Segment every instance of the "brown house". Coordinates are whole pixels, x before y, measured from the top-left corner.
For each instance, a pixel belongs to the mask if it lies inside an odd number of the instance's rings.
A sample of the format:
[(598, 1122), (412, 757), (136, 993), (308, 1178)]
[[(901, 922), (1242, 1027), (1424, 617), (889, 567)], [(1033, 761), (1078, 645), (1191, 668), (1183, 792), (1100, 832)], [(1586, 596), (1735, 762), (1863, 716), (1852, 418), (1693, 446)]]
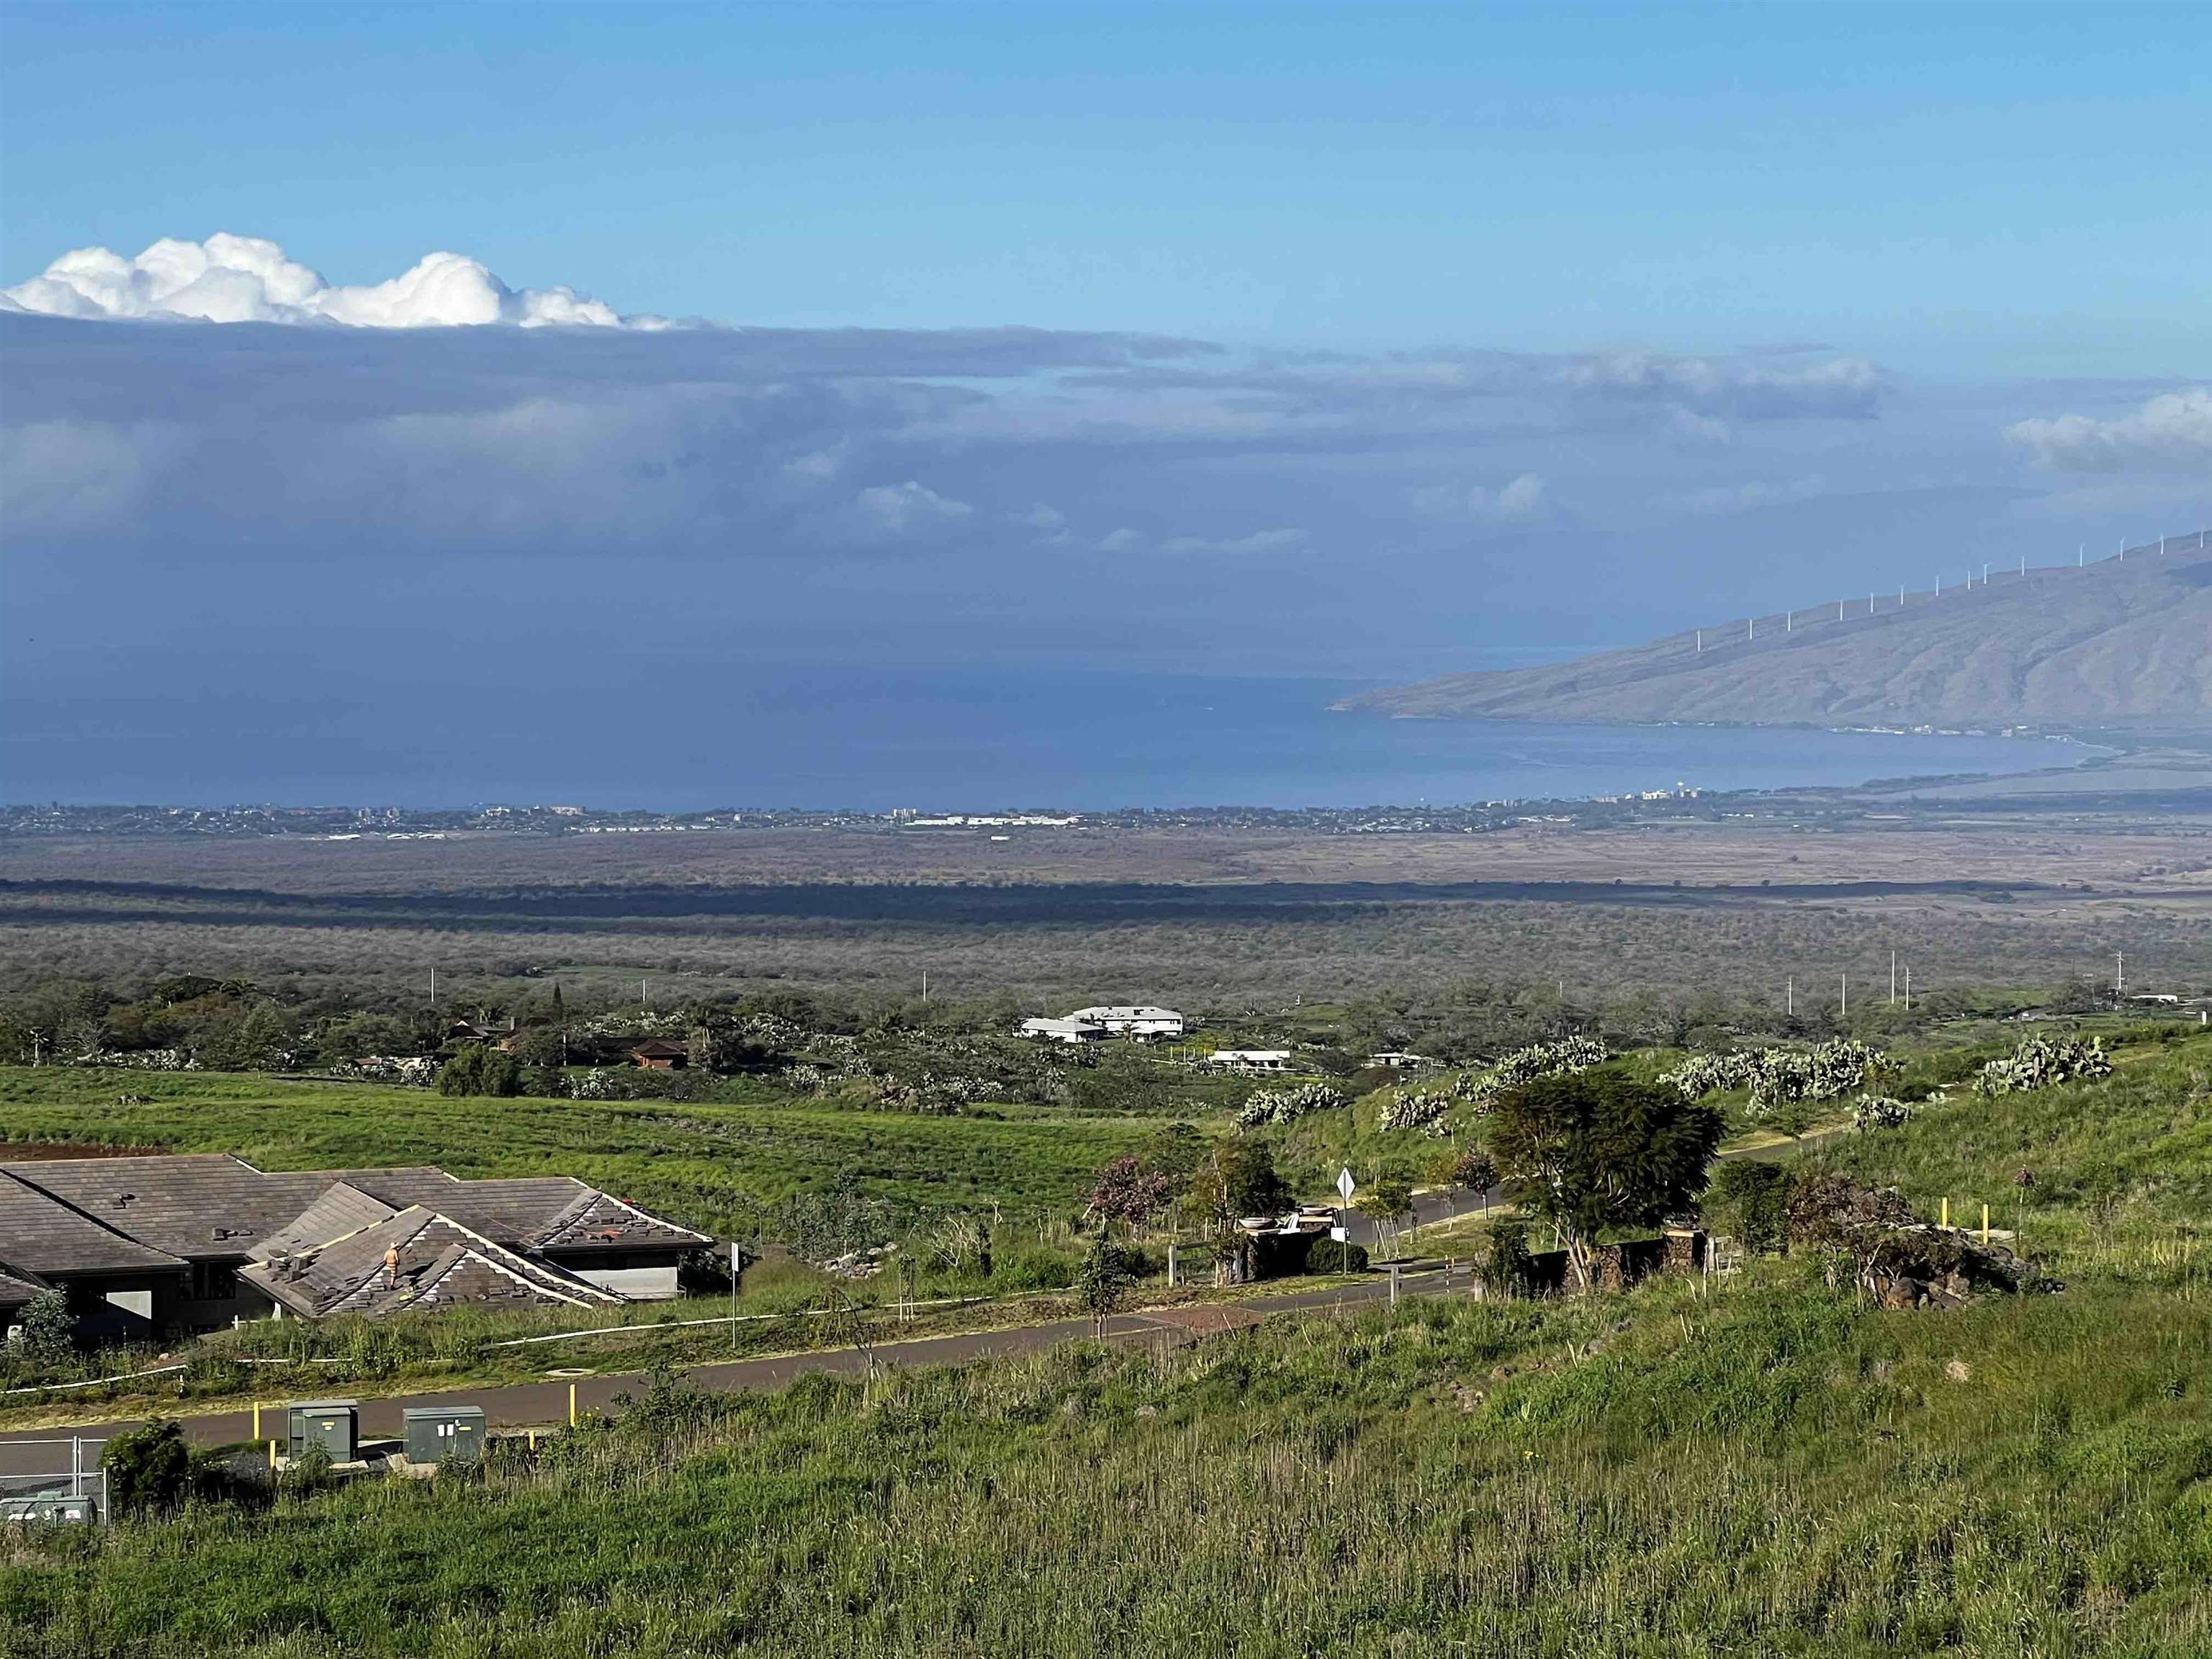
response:
[(669, 1039), (652, 1038), (641, 1042), (631, 1049), (631, 1055), (639, 1066), (650, 1069), (684, 1069), (689, 1064), (689, 1051), (684, 1044)]

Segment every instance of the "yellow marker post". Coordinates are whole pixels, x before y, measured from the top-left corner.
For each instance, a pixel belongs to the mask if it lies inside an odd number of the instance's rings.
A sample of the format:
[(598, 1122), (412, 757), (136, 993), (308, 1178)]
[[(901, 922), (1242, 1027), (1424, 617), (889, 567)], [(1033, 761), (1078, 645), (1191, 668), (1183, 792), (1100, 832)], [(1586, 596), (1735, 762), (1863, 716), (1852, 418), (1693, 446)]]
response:
[(268, 1442), (268, 1452), (269, 1468), (272, 1473), (276, 1469), (278, 1455), (276, 1440), (272, 1437)]
[(254, 1401), (252, 1407), (252, 1438), (257, 1441), (261, 1440), (261, 1403), (258, 1401)]
[(1986, 1246), (1990, 1242), (1990, 1207), (1985, 1202), (1981, 1207), (1981, 1243)]
[(1948, 1218), (1948, 1200), (1946, 1196), (1942, 1201), (1941, 1224), (1947, 1231), (1950, 1225)]
[(577, 1419), (577, 1385), (573, 1382), (569, 1384), (568, 1416), (569, 1425), (573, 1427), (576, 1425)]

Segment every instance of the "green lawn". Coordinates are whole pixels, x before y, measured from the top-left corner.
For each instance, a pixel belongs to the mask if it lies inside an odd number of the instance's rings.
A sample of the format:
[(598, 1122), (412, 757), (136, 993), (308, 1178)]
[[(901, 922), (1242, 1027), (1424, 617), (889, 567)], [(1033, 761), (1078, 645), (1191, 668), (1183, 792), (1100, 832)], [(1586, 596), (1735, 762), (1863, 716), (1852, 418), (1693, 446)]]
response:
[[(1010, 1109), (1004, 1118), (944, 1117), (791, 1103), (786, 1101), (668, 1103), (443, 1097), (426, 1091), (361, 1084), (279, 1080), (250, 1075), (160, 1073), (51, 1068), (0, 1068), (0, 1141), (69, 1141), (234, 1153), (264, 1169), (302, 1169), (434, 1163), (461, 1176), (563, 1173), (590, 1182), (640, 1205), (713, 1233), (744, 1234), (755, 1224), (755, 1207), (850, 1182), (860, 1194), (927, 1211), (1000, 1205), (1011, 1212), (1067, 1207), (1091, 1171), (1152, 1135), (1156, 1124)], [(124, 1094), (146, 1096), (144, 1104), (118, 1104)]]

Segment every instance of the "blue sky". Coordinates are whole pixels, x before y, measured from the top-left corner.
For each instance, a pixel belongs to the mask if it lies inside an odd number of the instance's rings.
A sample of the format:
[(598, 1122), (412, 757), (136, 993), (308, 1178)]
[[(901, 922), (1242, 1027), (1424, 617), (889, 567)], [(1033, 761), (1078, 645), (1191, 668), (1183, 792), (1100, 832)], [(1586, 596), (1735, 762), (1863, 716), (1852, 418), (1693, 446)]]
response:
[(7, 198), (0, 273), (16, 281), (68, 247), (228, 232), (275, 238), (338, 282), (381, 278), (434, 247), (471, 253), (515, 284), (567, 283), (629, 310), (768, 325), (930, 327), (1010, 322), (1358, 348), (1477, 343), (1558, 350), (1626, 343), (1686, 351), (1819, 339), (1947, 375), (2202, 373), (2212, 339), (2203, 282), (2212, 221), (2199, 135), (2212, 74), (2212, 9), (2193, 6), (1325, 7), (954, 6), (68, 6), (16, 2), (0, 12)]
[(378, 778), (465, 707), (449, 775), (465, 777), (488, 707), (556, 757), (578, 711), (647, 708), (676, 754), (714, 745), (738, 682), (759, 710), (848, 672), (1408, 678), (1631, 641), (1686, 627), (2198, 527), (2212, 516), (2212, 216), (2203, 161), (2212, 8), (1258, 7), (71, 6), (0, 1), (0, 780), (10, 793), (129, 793), (137, 754), (223, 755), (227, 779), (303, 745)]

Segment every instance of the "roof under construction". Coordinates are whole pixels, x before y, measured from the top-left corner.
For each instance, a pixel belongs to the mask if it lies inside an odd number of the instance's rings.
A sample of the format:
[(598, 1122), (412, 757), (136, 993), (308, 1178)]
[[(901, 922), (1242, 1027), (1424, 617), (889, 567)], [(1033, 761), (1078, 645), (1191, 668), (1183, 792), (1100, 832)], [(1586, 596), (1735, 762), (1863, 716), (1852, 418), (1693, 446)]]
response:
[(443, 1214), (415, 1205), (295, 1253), (276, 1254), (240, 1269), (240, 1276), (295, 1313), (309, 1318), (348, 1312), (375, 1317), (404, 1310), (456, 1304), (603, 1305), (618, 1304), (624, 1298), (553, 1267), (506, 1249)]
[(677, 1253), (711, 1243), (708, 1236), (652, 1215), (583, 1182), (562, 1176), (461, 1180), (434, 1166), (273, 1173), (222, 1153), (61, 1159), (0, 1165), (0, 1271), (27, 1285), (54, 1277), (181, 1274), (195, 1262), (240, 1266), (241, 1277), (297, 1312), (388, 1312), (398, 1307), (458, 1300), (605, 1303), (624, 1299), (572, 1273), (621, 1267), (640, 1250), (666, 1262)]

